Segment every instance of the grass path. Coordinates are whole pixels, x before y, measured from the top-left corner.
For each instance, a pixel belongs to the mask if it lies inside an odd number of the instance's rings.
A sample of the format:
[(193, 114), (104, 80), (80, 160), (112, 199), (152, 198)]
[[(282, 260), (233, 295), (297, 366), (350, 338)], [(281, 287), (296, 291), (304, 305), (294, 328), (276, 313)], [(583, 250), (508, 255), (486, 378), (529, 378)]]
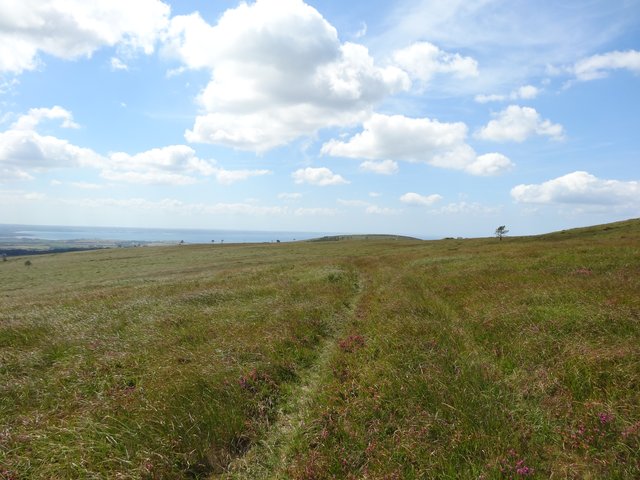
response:
[(368, 290), (370, 279), (365, 271), (357, 269), (357, 291), (350, 301), (348, 309), (344, 310), (337, 319), (330, 335), (323, 339), (317, 349), (316, 361), (304, 373), (298, 382), (292, 385), (285, 396), (287, 400), (280, 408), (276, 419), (265, 434), (263, 439), (256, 444), (244, 455), (234, 460), (230, 465), (226, 473), (212, 476), (212, 478), (227, 479), (268, 479), (277, 478), (282, 475), (281, 467), (288, 464), (292, 453), (291, 448), (293, 440), (308, 419), (309, 408), (323, 386), (324, 378), (338, 347), (338, 342), (352, 326), (354, 317), (361, 307), (362, 296)]

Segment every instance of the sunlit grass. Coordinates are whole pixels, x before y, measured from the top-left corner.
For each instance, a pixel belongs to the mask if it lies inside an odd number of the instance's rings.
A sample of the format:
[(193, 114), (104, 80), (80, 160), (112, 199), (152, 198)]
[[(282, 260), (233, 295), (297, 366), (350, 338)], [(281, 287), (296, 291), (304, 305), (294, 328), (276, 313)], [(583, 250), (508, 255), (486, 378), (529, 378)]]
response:
[(638, 478), (640, 468), (640, 222), (634, 221), (538, 237), (425, 242), (378, 238), (293, 244), (155, 247), (32, 257), (31, 267), (18, 258), (0, 264), (0, 478), (389, 478)]

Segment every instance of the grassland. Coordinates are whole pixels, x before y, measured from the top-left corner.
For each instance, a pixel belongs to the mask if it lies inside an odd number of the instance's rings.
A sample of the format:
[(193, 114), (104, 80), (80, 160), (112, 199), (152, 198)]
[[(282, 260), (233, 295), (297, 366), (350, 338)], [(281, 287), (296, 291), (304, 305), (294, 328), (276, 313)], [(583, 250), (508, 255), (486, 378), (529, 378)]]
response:
[(32, 257), (30, 267), (19, 257), (0, 264), (0, 479), (113, 478), (220, 478), (224, 479), (433, 478), (640, 478), (640, 220), (633, 221), (525, 238), (424, 241), (370, 237), (349, 240), (253, 245), (215, 245), (115, 249)]

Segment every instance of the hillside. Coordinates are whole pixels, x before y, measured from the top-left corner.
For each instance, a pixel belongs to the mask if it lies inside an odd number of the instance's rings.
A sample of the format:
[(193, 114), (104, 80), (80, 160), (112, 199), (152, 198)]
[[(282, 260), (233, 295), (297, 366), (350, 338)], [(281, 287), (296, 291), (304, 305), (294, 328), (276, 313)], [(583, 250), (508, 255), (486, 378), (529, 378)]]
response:
[(424, 241), (392, 237), (272, 244), (205, 245), (102, 250), (30, 257), (0, 263), (0, 479), (119, 478), (327, 479), (332, 478), (640, 478), (640, 219), (626, 222), (523, 238)]

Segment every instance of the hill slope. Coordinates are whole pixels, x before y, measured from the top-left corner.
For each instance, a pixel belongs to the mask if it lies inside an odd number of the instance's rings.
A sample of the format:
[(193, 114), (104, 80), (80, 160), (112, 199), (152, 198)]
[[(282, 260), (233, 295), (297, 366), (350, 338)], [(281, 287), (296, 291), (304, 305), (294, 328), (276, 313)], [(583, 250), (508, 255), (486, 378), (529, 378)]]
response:
[(640, 464), (640, 221), (500, 242), (495, 239), (425, 241), (379, 239), (258, 245), (164, 247), (48, 255), (33, 259), (30, 267), (17, 258), (0, 264), (0, 466), (0, 476), (7, 478), (480, 478), (638, 478)]

